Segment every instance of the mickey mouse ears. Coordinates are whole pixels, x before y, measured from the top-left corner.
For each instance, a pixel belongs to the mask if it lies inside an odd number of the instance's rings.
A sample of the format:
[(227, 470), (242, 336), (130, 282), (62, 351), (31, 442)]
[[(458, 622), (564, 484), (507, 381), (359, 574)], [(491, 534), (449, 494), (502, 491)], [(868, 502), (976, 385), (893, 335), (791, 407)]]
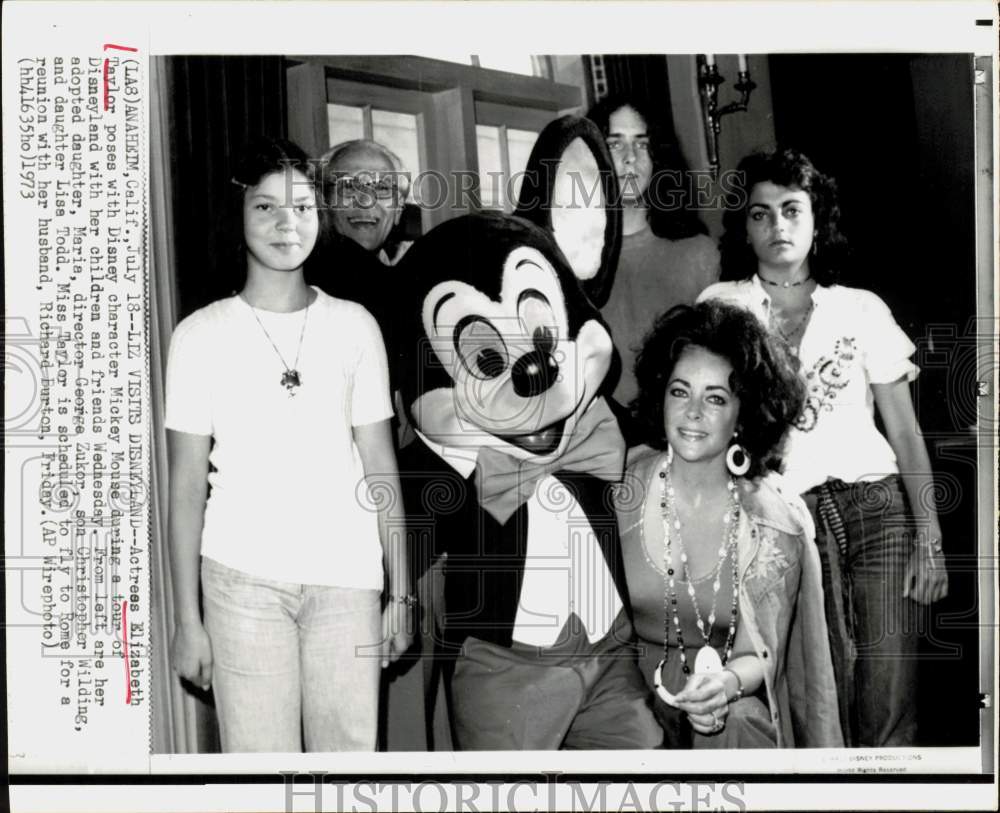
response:
[(565, 116), (551, 122), (539, 135), (529, 158), (515, 213), (549, 231), (554, 237), (592, 303), (599, 308), (605, 304), (611, 291), (621, 243), (621, 215), (617, 184), (612, 161), (603, 136), (598, 127), (588, 119), (576, 116)]

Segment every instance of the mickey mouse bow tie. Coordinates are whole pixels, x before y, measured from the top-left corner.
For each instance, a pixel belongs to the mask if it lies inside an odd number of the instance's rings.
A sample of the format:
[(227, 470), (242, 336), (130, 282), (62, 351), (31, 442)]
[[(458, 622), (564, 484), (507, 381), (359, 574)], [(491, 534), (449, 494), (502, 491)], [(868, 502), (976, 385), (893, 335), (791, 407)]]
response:
[(543, 463), (518, 459), (496, 449), (485, 447), (478, 454), (475, 480), (481, 507), (488, 512), (501, 524), (505, 523), (519, 506), (532, 495), (539, 480), (555, 471), (568, 471), (587, 473), (610, 482), (617, 482), (623, 474), (625, 455), (625, 443), (617, 422), (606, 402), (602, 398), (595, 401), (580, 419), (565, 451), (559, 458)]

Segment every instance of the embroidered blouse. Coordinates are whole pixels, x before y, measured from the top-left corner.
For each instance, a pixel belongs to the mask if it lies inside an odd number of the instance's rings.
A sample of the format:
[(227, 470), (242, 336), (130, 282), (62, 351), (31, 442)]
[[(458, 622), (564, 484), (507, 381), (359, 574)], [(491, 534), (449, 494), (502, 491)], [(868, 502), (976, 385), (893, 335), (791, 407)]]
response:
[[(800, 494), (832, 477), (848, 482), (876, 480), (898, 472), (895, 453), (875, 425), (872, 384), (890, 383), (902, 378), (912, 382), (920, 372), (910, 359), (916, 347), (896, 322), (882, 299), (870, 291), (835, 285), (829, 287), (817, 286), (812, 295), (813, 309), (798, 351), (807, 390), (806, 406), (788, 436), (784, 453), (786, 486)], [(699, 297), (699, 301), (713, 298), (750, 310), (768, 327), (772, 300), (756, 275), (748, 281), (718, 283), (707, 288)]]

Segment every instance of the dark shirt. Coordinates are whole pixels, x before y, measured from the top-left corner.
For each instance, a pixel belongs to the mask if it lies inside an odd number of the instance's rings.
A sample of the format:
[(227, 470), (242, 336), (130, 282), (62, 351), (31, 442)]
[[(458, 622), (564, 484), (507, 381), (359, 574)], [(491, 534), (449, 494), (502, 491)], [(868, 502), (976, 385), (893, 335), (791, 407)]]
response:
[(393, 280), (399, 273), (396, 269), (383, 265), (375, 254), (368, 251), (350, 239), (336, 235), (323, 241), (314, 251), (305, 269), (306, 282), (318, 287), (329, 295), (358, 303), (371, 313), (380, 328), (388, 359), (391, 391), (397, 389), (398, 352), (394, 324), (400, 304), (397, 288)]

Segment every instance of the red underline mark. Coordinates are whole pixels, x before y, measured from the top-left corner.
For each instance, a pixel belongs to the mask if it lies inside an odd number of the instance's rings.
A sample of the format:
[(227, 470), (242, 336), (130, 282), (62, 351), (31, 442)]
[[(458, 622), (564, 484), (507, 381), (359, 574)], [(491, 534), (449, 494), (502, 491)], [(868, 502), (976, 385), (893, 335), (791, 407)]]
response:
[[(103, 62), (103, 87), (104, 91), (103, 98), (103, 108), (105, 112), (109, 109), (110, 100), (109, 79), (108, 81), (109, 71), (109, 58), (105, 58)], [(130, 52), (137, 52), (137, 48), (107, 43), (102, 47), (105, 51), (113, 49)]]
[(126, 680), (126, 696), (125, 701), (127, 705), (131, 705), (131, 689), (129, 663), (128, 643), (127, 622), (127, 601), (122, 601), (122, 633), (124, 648), (124, 656)]

